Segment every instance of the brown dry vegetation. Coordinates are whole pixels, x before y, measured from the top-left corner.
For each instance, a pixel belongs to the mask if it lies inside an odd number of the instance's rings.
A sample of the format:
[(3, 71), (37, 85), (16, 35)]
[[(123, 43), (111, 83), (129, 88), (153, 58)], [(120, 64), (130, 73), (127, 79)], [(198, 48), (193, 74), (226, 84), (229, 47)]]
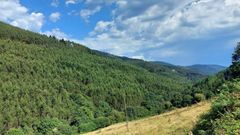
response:
[(117, 124), (92, 132), (85, 134), (86, 135), (185, 135), (189, 133), (195, 124), (199, 117), (201, 115), (205, 113), (210, 109), (211, 103), (209, 102), (204, 102), (192, 106), (174, 110), (160, 115), (147, 118), (130, 122), (129, 121), (128, 128), (128, 132), (127, 129), (126, 123), (121, 123)]

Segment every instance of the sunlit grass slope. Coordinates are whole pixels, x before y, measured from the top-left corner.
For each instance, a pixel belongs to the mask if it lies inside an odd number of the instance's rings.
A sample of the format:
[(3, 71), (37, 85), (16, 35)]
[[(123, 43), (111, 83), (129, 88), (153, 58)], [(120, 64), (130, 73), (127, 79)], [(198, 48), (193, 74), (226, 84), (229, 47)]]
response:
[(210, 109), (211, 103), (209, 102), (204, 102), (192, 106), (174, 110), (160, 115), (147, 118), (130, 122), (129, 122), (128, 126), (128, 130), (126, 124), (127, 123), (122, 123), (113, 125), (96, 131), (85, 134), (86, 135), (185, 135), (190, 132), (193, 127), (200, 116), (205, 113)]

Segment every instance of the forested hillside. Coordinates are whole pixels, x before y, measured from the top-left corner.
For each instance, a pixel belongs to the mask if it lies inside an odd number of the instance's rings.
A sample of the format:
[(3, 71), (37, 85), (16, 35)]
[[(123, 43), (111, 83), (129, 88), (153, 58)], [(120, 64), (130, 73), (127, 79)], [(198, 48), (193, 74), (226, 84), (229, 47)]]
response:
[[(219, 97), (214, 101), (211, 111), (207, 114), (203, 116), (201, 120), (198, 123), (194, 130), (194, 134), (199, 135), (239, 135), (240, 133), (240, 44), (239, 42), (237, 46), (232, 58), (232, 64), (229, 69), (228, 69), (224, 72), (224, 76), (223, 76), (222, 77), (223, 73), (211, 83), (215, 84), (213, 88), (217, 89), (214, 91), (219, 91), (220, 93)], [(221, 82), (220, 84), (217, 82)], [(223, 77), (225, 78), (224, 80)]]
[(93, 53), (100, 56), (111, 57), (117, 59), (123, 60), (123, 61), (128, 63), (145, 69), (152, 73), (153, 73), (157, 74), (161, 76), (165, 76), (176, 79), (183, 82), (196, 82), (206, 77), (206, 75), (190, 69), (184, 68), (186, 67), (177, 66), (163, 62), (150, 62), (138, 59), (133, 59), (125, 57), (121, 57), (105, 53), (97, 51), (93, 51)]
[(152, 72), (148, 69), (138, 65), (118, 58), (100, 55), (93, 51), (85, 47), (75, 43), (41, 35), (0, 23), (0, 134), (66, 134), (81, 133), (94, 130), (118, 122), (125, 120), (125, 115), (132, 119), (158, 114), (176, 107), (182, 107), (199, 101), (205, 97), (204, 93), (196, 92), (191, 89), (192, 82), (195, 78), (190, 79), (186, 76), (173, 73), (162, 74), (161, 70)]
[(191, 69), (187, 69), (183, 67), (179, 66), (177, 66), (161, 62), (148, 62), (141, 60), (125, 58), (121, 58), (124, 60), (134, 65), (139, 66), (143, 68), (148, 70), (149, 72), (156, 73), (156, 74), (171, 77), (173, 77), (178, 80), (187, 81), (198, 82), (196, 81), (200, 80), (207, 76), (205, 75), (200, 73), (192, 70)]

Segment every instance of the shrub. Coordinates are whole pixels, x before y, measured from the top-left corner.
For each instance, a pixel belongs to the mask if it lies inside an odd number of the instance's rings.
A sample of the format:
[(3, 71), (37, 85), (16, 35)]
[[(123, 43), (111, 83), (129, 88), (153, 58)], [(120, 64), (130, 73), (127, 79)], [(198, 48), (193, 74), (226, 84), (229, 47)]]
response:
[(125, 114), (122, 112), (118, 112), (120, 111), (113, 110), (110, 115), (109, 118), (111, 122), (111, 124), (123, 121), (125, 120)]
[(23, 126), (25, 127), (22, 127), (23, 132), (28, 135), (34, 135), (34, 130), (31, 128), (27, 126)]
[(192, 99), (194, 98), (190, 95), (185, 95), (183, 98), (183, 104), (181, 105), (186, 106), (192, 104)]
[(48, 132), (52, 132), (54, 129), (55, 128), (61, 125), (62, 123), (60, 120), (56, 119), (45, 119), (40, 122), (40, 123), (37, 127), (38, 132), (43, 134), (47, 134)]
[(205, 100), (205, 95), (200, 93), (196, 93), (194, 96), (195, 100), (198, 102)]
[(11, 128), (11, 129), (7, 131), (6, 135), (25, 135), (23, 131), (24, 130), (17, 128), (19, 129), (13, 128)]
[(77, 133), (77, 127), (72, 126), (72, 127), (66, 124), (62, 124), (64, 125), (61, 125), (57, 127), (59, 135), (60, 134), (68, 135), (72, 135), (76, 133)]
[(131, 119), (135, 119), (141, 117), (143, 117), (149, 115), (149, 112), (146, 108), (142, 107), (128, 107), (127, 110), (127, 116)]
[(79, 125), (78, 130), (78, 132), (83, 133), (95, 130), (96, 128), (97, 130), (97, 125), (93, 122), (89, 122), (84, 124)]
[(61, 121), (55, 118), (51, 119), (47, 118), (47, 119), (42, 120), (38, 126), (37, 125), (37, 129), (38, 133), (45, 134), (60, 134), (69, 135), (73, 134), (77, 132), (77, 130), (74, 126), (72, 127), (67, 123), (63, 121)]
[(97, 107), (98, 107), (97, 111), (95, 113), (95, 117), (99, 117), (104, 116), (105, 117), (109, 116), (112, 110), (112, 109), (107, 102), (101, 101), (99, 102)]
[(198, 133), (200, 135), (207, 135), (206, 131), (202, 130), (199, 130)]
[(102, 128), (110, 125), (110, 121), (109, 118), (103, 117), (98, 117), (100, 118), (96, 118), (94, 121), (98, 128)]

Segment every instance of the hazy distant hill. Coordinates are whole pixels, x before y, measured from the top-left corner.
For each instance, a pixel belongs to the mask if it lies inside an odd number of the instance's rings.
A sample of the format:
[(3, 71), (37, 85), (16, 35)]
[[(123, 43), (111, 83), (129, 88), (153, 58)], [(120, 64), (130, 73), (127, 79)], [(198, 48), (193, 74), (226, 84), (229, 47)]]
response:
[(213, 75), (225, 69), (226, 69), (226, 67), (218, 65), (203, 65), (198, 64), (189, 66), (185, 67), (187, 68), (202, 74), (205, 75)]

